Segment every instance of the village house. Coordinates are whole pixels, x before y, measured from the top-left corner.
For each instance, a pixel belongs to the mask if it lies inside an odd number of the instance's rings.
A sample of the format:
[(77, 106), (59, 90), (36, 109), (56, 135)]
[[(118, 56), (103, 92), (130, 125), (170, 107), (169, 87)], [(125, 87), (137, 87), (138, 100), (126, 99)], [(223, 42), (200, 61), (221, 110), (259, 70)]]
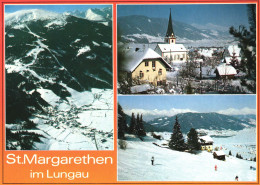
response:
[(214, 159), (223, 160), (225, 160), (225, 154), (222, 150), (220, 151), (214, 151), (213, 156)]
[(142, 50), (143, 49), (136, 48), (134, 49), (130, 49), (125, 51), (125, 60), (122, 66), (122, 71), (126, 72), (128, 77), (131, 81), (136, 80), (140, 82), (139, 85), (142, 84), (151, 84), (155, 86), (166, 84), (166, 71), (171, 70), (171, 66), (158, 54), (155, 51), (150, 48)]
[(217, 67), (214, 73), (216, 73), (216, 78), (227, 79), (233, 79), (236, 74), (237, 74), (237, 70), (231, 65), (229, 65), (225, 63), (222, 63), (218, 66)]
[(176, 44), (176, 37), (174, 33), (172, 23), (171, 13), (170, 11), (168, 26), (165, 38), (165, 43), (161, 44), (157, 44), (155, 51), (165, 60), (169, 63), (185, 62), (187, 61), (187, 50), (183, 44)]
[(202, 135), (204, 136), (199, 136), (199, 141), (201, 145), (201, 150), (203, 150), (212, 151), (213, 149), (213, 140), (210, 136), (206, 135)]

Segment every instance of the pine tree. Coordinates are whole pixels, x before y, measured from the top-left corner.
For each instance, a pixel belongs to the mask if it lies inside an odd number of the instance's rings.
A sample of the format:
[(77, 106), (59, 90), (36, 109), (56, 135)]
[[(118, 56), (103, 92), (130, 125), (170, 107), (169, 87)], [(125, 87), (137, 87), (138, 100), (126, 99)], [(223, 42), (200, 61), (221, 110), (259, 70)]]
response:
[(194, 150), (200, 150), (201, 148), (201, 144), (199, 143), (199, 139), (197, 131), (193, 128), (192, 127), (187, 135), (188, 137), (187, 145), (188, 144), (189, 149)]
[(146, 136), (146, 133), (143, 125), (143, 121), (142, 114), (141, 114), (139, 122), (139, 126), (138, 135), (141, 136)]
[(125, 114), (120, 104), (118, 104), (118, 138), (121, 139), (125, 139), (125, 133), (127, 130), (127, 126), (126, 121)]
[[(248, 4), (248, 20), (250, 25), (249, 30), (244, 26), (239, 26), (239, 29), (236, 29), (232, 26), (229, 31), (239, 42), (239, 46), (241, 47), (242, 58), (241, 63), (241, 70), (242, 70), (246, 73), (248, 78), (251, 79), (255, 82), (256, 82), (256, 5), (254, 4)], [(250, 85), (246, 83), (243, 83), (248, 86), (249, 89), (255, 93), (256, 91), (256, 83)]]
[(171, 138), (169, 143), (169, 147), (172, 149), (180, 151), (184, 151), (186, 148), (183, 135), (181, 131), (180, 124), (178, 123), (178, 119), (176, 115), (176, 120), (173, 130), (173, 135), (172, 133)]
[(133, 112), (131, 117), (129, 131), (130, 134), (134, 134), (134, 130), (136, 126), (136, 121), (134, 113)]
[(237, 57), (234, 55), (236, 54), (234, 51), (231, 57), (230, 65), (231, 65), (235, 68), (237, 68), (239, 64), (238, 61)]
[(140, 129), (139, 125), (140, 127), (139, 123), (140, 125), (139, 113), (137, 113), (136, 123), (134, 127), (134, 134), (136, 135), (140, 135), (138, 134)]

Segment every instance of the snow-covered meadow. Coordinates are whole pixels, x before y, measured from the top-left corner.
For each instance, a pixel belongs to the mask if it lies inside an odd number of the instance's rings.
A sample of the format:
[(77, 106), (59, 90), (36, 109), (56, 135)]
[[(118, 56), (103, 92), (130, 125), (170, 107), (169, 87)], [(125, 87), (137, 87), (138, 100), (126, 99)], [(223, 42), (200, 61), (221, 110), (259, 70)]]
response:
[[(195, 155), (190, 153), (176, 151), (155, 145), (154, 143), (161, 145), (163, 143), (167, 143), (171, 133), (161, 133), (164, 139), (162, 140), (158, 140), (153, 138), (149, 135), (145, 137), (143, 141), (131, 135), (127, 135), (127, 146), (125, 150), (121, 149), (118, 149), (118, 180), (121, 181), (228, 181), (230, 182), (235, 181), (235, 177), (238, 176), (240, 181), (256, 181), (256, 162), (250, 161), (243, 159), (239, 159), (234, 156), (228, 156), (228, 151), (231, 150), (235, 152), (239, 150), (234, 149), (237, 145), (242, 146), (246, 146), (248, 143), (256, 145), (256, 137), (254, 127), (237, 132), (231, 132), (234, 134), (230, 137), (223, 137), (213, 138), (214, 142), (213, 149), (217, 146), (222, 146), (223, 150), (226, 154), (226, 160), (224, 161), (214, 159), (212, 153), (206, 151), (202, 151)], [(246, 147), (242, 147), (244, 153), (251, 153), (251, 150)], [(152, 167), (151, 162), (152, 155), (155, 159), (155, 163)], [(217, 170), (215, 170), (215, 165), (217, 165)]]

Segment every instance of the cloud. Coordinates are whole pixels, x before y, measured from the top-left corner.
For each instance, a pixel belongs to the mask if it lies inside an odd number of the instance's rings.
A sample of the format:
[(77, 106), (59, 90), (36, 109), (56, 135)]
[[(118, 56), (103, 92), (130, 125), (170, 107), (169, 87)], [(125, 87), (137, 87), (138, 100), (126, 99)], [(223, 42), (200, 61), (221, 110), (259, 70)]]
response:
[(232, 115), (244, 115), (251, 114), (256, 115), (256, 109), (252, 109), (247, 107), (245, 107), (241, 109), (228, 108), (230, 109), (222, 110), (218, 111), (217, 113), (221, 114)]
[(136, 115), (138, 113), (143, 115), (143, 119), (146, 121), (147, 121), (160, 117), (166, 116), (168, 117), (173, 116), (180, 113), (193, 112), (198, 112), (193, 110), (187, 109), (177, 109), (173, 108), (169, 110), (156, 110), (158, 109), (150, 110), (138, 109), (134, 109), (124, 110), (124, 111), (127, 115), (131, 116), (132, 112), (133, 113)]

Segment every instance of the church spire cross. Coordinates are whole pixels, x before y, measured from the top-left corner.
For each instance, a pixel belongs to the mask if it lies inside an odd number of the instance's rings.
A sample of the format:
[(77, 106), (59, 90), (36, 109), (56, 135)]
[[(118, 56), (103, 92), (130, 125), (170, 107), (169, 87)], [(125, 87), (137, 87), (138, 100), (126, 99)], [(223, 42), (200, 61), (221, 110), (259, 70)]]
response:
[(170, 8), (170, 12), (168, 26), (165, 38), (165, 42), (171, 44), (175, 44), (176, 38), (173, 30), (172, 19), (171, 14), (171, 10)]
[(171, 10), (170, 8), (170, 12), (168, 26), (166, 34), (166, 37), (169, 37), (173, 35), (174, 37), (175, 35), (173, 31), (172, 21), (171, 14)]

